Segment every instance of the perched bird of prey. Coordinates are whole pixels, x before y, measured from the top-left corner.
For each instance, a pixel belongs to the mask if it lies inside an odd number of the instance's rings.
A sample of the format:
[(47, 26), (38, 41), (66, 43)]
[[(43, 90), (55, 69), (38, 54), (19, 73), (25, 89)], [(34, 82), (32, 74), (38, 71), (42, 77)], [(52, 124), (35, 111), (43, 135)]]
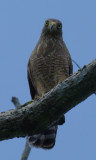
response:
[[(59, 83), (66, 79), (71, 73), (72, 75), (73, 70), (71, 57), (67, 48), (63, 40), (62, 35), (62, 25), (61, 21), (54, 19), (47, 19), (45, 22), (40, 38), (37, 44), (30, 57), (28, 64), (27, 72), (28, 76), (28, 80), (32, 99), (34, 99), (39, 96), (39, 97), (43, 96), (43, 95), (54, 87)], [(51, 149), (55, 144), (56, 135), (57, 131), (57, 126), (59, 125), (56, 125), (52, 127), (47, 129), (47, 130), (40, 134), (35, 135), (28, 137), (29, 143), (33, 146), (42, 148), (47, 149)], [(64, 117), (60, 118), (63, 119)]]

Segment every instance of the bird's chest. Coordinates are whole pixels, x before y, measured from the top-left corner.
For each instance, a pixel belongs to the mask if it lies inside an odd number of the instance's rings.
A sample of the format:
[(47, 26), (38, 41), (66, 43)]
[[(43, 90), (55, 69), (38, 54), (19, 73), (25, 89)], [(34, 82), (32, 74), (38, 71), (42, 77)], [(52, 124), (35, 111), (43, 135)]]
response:
[(42, 64), (44, 67), (44, 68), (48, 70), (48, 66), (49, 68), (50, 69), (56, 67), (57, 65), (62, 66), (62, 61), (64, 61), (64, 53), (62, 45), (56, 41), (52, 40), (51, 40), (48, 42), (45, 41), (45, 42), (38, 45), (37, 50), (37, 55), (36, 55), (38, 63), (40, 64), (38, 65)]
[[(39, 87), (40, 88), (46, 88), (46, 91), (43, 92), (45, 92), (49, 90), (58, 84), (58, 82), (63, 81), (67, 76), (66, 77), (67, 72), (66, 68), (67, 68), (65, 63), (68, 62), (64, 59), (66, 58), (64, 52), (64, 51), (61, 46), (57, 46), (57, 44), (52, 44), (52, 42), (48, 44), (44, 43), (44, 44), (40, 46), (38, 45), (37, 49), (36, 53), (37, 52), (33, 58), (33, 67), (35, 70), (33, 72), (34, 75), (33, 76), (36, 84), (37, 82)], [(42, 89), (39, 89), (38, 93), (40, 90)]]
[(57, 75), (59, 71), (63, 71), (64, 69), (64, 52), (63, 54), (62, 49), (60, 46), (56, 47), (58, 46), (54, 43), (50, 42), (50, 43), (43, 45), (40, 49), (38, 46), (37, 51), (37, 67), (38, 71), (42, 76), (46, 77), (45, 75), (47, 74), (48, 77), (47, 78), (51, 77), (49, 78), (51, 78), (55, 76), (56, 73)]

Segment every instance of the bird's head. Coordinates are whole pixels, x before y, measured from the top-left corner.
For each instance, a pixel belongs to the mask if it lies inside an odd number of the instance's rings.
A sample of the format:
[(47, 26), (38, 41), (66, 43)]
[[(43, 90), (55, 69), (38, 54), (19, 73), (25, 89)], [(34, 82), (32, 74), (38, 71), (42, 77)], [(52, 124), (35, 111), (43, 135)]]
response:
[(47, 19), (45, 22), (42, 32), (42, 34), (47, 35), (58, 37), (58, 36), (61, 37), (62, 37), (62, 25), (61, 21), (54, 19)]

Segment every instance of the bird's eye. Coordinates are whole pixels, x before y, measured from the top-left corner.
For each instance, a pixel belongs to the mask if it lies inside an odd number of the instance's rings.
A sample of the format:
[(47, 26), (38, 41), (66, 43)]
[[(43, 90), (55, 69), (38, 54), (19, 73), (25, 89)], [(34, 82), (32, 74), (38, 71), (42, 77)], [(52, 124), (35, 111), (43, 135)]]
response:
[(45, 24), (45, 26), (48, 26), (49, 25), (49, 21), (46, 21)]
[(57, 27), (59, 29), (63, 28), (62, 27), (62, 24), (58, 24)]

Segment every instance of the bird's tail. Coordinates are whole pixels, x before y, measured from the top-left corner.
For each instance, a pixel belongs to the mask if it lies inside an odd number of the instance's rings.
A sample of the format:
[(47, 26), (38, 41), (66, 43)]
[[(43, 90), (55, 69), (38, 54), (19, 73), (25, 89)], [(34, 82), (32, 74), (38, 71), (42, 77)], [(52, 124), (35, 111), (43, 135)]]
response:
[(57, 130), (57, 126), (54, 126), (45, 131), (41, 134), (38, 134), (31, 136), (28, 137), (29, 144), (32, 146), (46, 149), (50, 149), (53, 148), (53, 147), (55, 144)]

